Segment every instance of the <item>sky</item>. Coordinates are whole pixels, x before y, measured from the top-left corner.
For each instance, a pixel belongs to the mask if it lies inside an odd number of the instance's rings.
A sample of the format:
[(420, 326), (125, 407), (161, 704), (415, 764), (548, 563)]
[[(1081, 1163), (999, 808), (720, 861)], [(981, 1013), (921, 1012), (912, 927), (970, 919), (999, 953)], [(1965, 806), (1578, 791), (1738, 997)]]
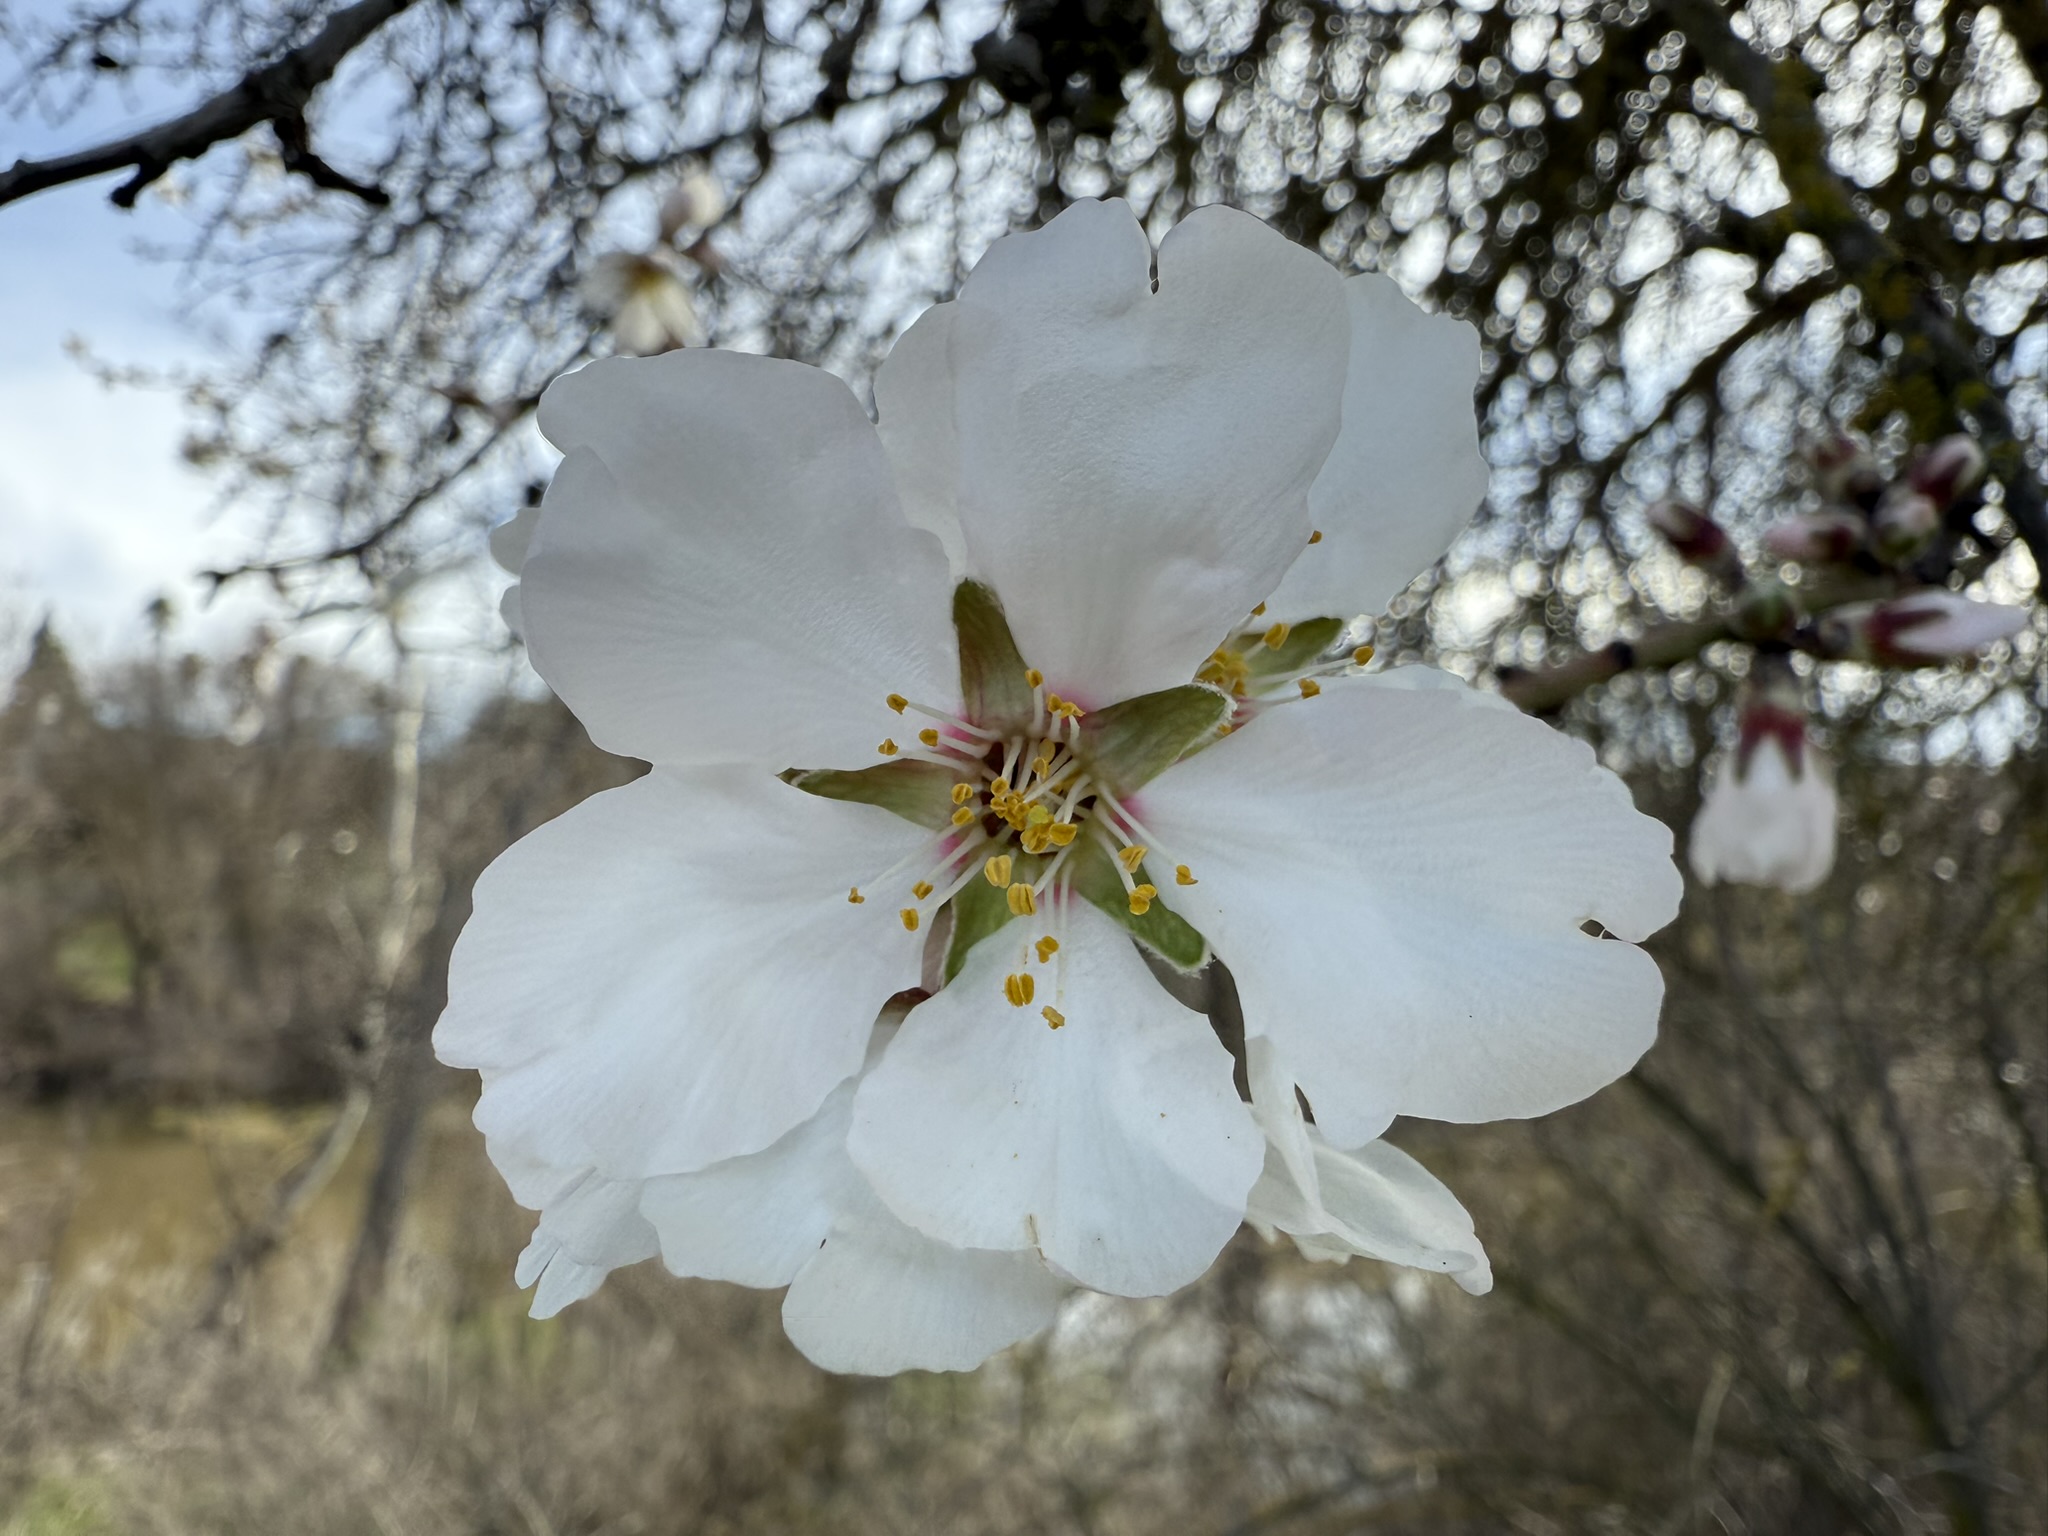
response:
[[(102, 665), (142, 650), (150, 640), (146, 609), (161, 594), (174, 605), (174, 647), (220, 654), (233, 651), (257, 623), (282, 613), (266, 588), (245, 582), (214, 598), (198, 570), (236, 563), (257, 551), (259, 530), (250, 512), (222, 504), (217, 484), (185, 463), (179, 449), (191, 421), (175, 389), (102, 384), (71, 350), (80, 341), (104, 364), (151, 371), (193, 370), (220, 360), (203, 334), (181, 322), (179, 268), (144, 248), (178, 246), (186, 231), (174, 209), (148, 194), (133, 213), (115, 209), (107, 196), (121, 179), (115, 176), (45, 192), (0, 208), (0, 681), (16, 671), (35, 627), (47, 617), (73, 653), (89, 665)], [(493, 614), (496, 584), (482, 559), (474, 576), (448, 584), (445, 621), (435, 625), (442, 699), (459, 714), (464, 698), (534, 683), (519, 654), (503, 650)], [(123, 118), (103, 115), (58, 126), (0, 120), (0, 163), (83, 146), (120, 130)], [(294, 647), (381, 666), (381, 653), (352, 621), (294, 630)]]
[[(205, 608), (195, 570), (247, 548), (248, 531), (220, 512), (211, 485), (184, 464), (177, 449), (187, 422), (171, 391), (102, 385), (66, 346), (76, 340), (110, 365), (158, 370), (200, 364), (208, 356), (200, 340), (177, 323), (177, 269), (140, 252), (144, 243), (173, 244), (179, 233), (176, 215), (155, 197), (128, 213), (108, 202), (118, 175), (40, 193), (0, 209), (0, 645), (16, 645), (46, 615), (79, 654), (103, 661), (138, 646), (148, 633), (143, 611), (161, 593), (175, 604), (185, 644), (229, 645), (261, 615), (264, 603), (254, 591)], [(60, 124), (29, 117), (0, 120), (0, 162), (79, 148), (158, 116), (168, 103), (139, 98), (109, 102)]]

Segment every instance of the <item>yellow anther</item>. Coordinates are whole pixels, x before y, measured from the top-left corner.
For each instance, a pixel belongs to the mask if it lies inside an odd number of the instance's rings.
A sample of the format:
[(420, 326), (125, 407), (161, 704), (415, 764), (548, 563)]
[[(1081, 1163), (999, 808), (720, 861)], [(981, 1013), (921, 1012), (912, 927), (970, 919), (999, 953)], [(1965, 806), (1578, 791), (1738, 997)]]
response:
[(1262, 639), (1265, 646), (1271, 649), (1277, 649), (1285, 643), (1292, 627), (1285, 622), (1277, 622), (1263, 633)]
[(1020, 843), (1026, 852), (1036, 855), (1044, 852), (1051, 842), (1050, 836), (1045, 828), (1028, 826), (1020, 833)]
[(1316, 530), (1311, 533), (1308, 543), (1311, 545), (1321, 542), (1323, 535), (1320, 530)]
[(1157, 894), (1156, 887), (1149, 884), (1143, 884), (1134, 888), (1130, 894), (1128, 904), (1130, 913), (1135, 916), (1146, 915), (1153, 900)]
[(925, 728), (918, 733), (918, 738), (927, 748), (936, 748), (940, 742), (940, 736), (936, 728)]
[(1048, 1004), (1041, 1009), (1041, 1013), (1050, 1028), (1056, 1030), (1062, 1027), (1066, 1021), (1065, 1016)]
[(951, 800), (957, 806), (966, 804), (975, 794), (975, 787), (968, 783), (956, 783), (951, 790)]
[(866, 900), (857, 887), (850, 889), (848, 898), (849, 904), (861, 904)]
[(912, 888), (914, 897), (920, 901), (928, 897), (932, 894), (934, 887), (931, 883), (924, 881), (918, 881)]
[(878, 753), (885, 756), (894, 756), (899, 749), (894, 740), (885, 738), (877, 747)]
[(1024, 1007), (1034, 999), (1035, 985), (1033, 978), (1027, 974), (1011, 974), (1005, 978), (1004, 991), (1007, 999), (1013, 1006)]
[(1040, 756), (1033, 759), (1031, 766), (1034, 776), (1042, 780), (1049, 774), (1051, 766), (1050, 758), (1044, 756)]
[(1208, 682), (1235, 694), (1243, 694), (1249, 674), (1243, 655), (1227, 649), (1218, 649), (1196, 674), (1197, 681)]
[(1012, 857), (1006, 854), (988, 857), (983, 867), (983, 872), (988, 883), (999, 889), (1008, 888), (1012, 883)]
[(1362, 667), (1370, 663), (1376, 653), (1374, 645), (1364, 644), (1356, 648), (1352, 654), (1352, 660), (1354, 664)]
[(1011, 792), (1011, 787), (1006, 777), (998, 776), (991, 782), (990, 791), (992, 798), (1004, 796)]
[(1053, 821), (1052, 813), (1042, 805), (1033, 805), (1028, 810), (1026, 816), (1027, 826), (1041, 826)]
[(1058, 941), (1049, 934), (1036, 941), (1034, 946), (1038, 959), (1041, 964), (1047, 963), (1053, 954), (1057, 953), (1060, 947)]
[(1176, 865), (1175, 876), (1177, 884), (1183, 886), (1191, 886), (1198, 883), (1197, 879), (1192, 874), (1188, 864)]
[(1297, 680), (1297, 684), (1301, 697), (1305, 699), (1317, 696), (1322, 690), (1317, 682), (1309, 678), (1302, 678)]
[(1006, 895), (1009, 909), (1014, 916), (1025, 916), (1036, 915), (1035, 895), (1031, 886), (1021, 883), (1014, 883), (1008, 887)]
[(1043, 684), (1043, 674), (1035, 668), (1026, 668), (1025, 679), (1029, 687), (1037, 688)]
[(1056, 821), (1046, 829), (1053, 846), (1064, 847), (1073, 842), (1078, 833), (1078, 828), (1076, 824), (1064, 821)]
[(969, 806), (963, 806), (954, 812), (951, 818), (952, 824), (956, 826), (966, 826), (977, 818), (973, 808)]
[(1145, 845), (1133, 844), (1120, 849), (1116, 856), (1123, 869), (1128, 873), (1133, 873), (1143, 861), (1149, 850)]
[(899, 915), (904, 927), (908, 931), (914, 932), (918, 930), (920, 920), (918, 911), (914, 908), (905, 908), (900, 910)]
[(901, 714), (906, 710), (909, 702), (903, 695), (892, 693), (887, 696), (885, 701), (888, 707), (894, 712)]
[(1251, 610), (1251, 616), (1255, 618), (1264, 615), (1267, 610), (1267, 606), (1263, 601)]

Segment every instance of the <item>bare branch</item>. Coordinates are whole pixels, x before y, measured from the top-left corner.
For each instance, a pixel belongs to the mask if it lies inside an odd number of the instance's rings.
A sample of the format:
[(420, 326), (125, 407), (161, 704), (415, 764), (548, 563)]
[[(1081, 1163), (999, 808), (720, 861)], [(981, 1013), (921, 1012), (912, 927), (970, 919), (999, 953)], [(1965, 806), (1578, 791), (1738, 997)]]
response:
[(139, 194), (178, 161), (197, 158), (213, 147), (266, 123), (276, 130), (285, 165), (321, 186), (350, 193), (374, 204), (386, 201), (383, 193), (338, 173), (312, 152), (306, 141), (305, 110), (314, 91), (332, 76), (343, 60), (390, 19), (406, 9), (413, 0), (360, 0), (334, 14), (309, 41), (250, 73), (228, 89), (173, 120), (89, 149), (46, 161), (21, 160), (0, 174), (0, 206), (41, 191), (129, 168), (134, 173), (111, 194), (117, 207), (132, 207)]

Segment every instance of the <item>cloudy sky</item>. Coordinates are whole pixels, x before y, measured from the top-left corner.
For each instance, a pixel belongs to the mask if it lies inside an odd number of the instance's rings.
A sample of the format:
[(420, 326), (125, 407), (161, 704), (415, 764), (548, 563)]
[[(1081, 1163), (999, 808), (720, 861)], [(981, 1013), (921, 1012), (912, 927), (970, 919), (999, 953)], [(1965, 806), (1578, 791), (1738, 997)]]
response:
[[(180, 248), (191, 234), (178, 212), (152, 193), (132, 212), (117, 210), (107, 199), (121, 177), (109, 176), (0, 207), (0, 679), (6, 676), (35, 624), (48, 615), (73, 649), (91, 661), (106, 661), (138, 647), (149, 634), (143, 612), (158, 594), (170, 597), (178, 617), (178, 644), (214, 650), (230, 647), (272, 609), (266, 591), (247, 583), (213, 603), (194, 572), (253, 554), (258, 530), (248, 514), (220, 504), (215, 483), (187, 467), (178, 451), (189, 421), (175, 390), (102, 385), (71, 351), (78, 342), (107, 365), (158, 371), (199, 368), (220, 359), (203, 334), (179, 320), (183, 294), (177, 263), (148, 255), (148, 248)], [(190, 104), (138, 96), (59, 123), (0, 117), (0, 164), (79, 149)], [(495, 656), (494, 581), (482, 571), (448, 595), (460, 633), (486, 642), (463, 670), (501, 671), (505, 656)], [(303, 642), (330, 651), (347, 641), (349, 629), (304, 633)]]
[[(201, 362), (206, 354), (197, 337), (178, 326), (176, 269), (139, 253), (140, 244), (173, 242), (179, 233), (175, 215), (151, 198), (132, 215), (112, 208), (107, 198), (118, 177), (50, 191), (0, 209), (0, 636), (18, 637), (48, 612), (81, 651), (101, 659), (131, 646), (145, 634), (142, 612), (157, 593), (171, 596), (191, 642), (223, 643), (247, 627), (261, 606), (254, 594), (202, 611), (194, 569), (246, 547), (247, 532), (219, 513), (209, 484), (184, 466), (177, 452), (185, 421), (175, 395), (153, 390), (103, 387), (66, 348), (75, 337), (108, 363), (157, 369)], [(79, 147), (141, 117), (142, 102), (57, 125), (32, 120), (0, 122), (0, 161)]]

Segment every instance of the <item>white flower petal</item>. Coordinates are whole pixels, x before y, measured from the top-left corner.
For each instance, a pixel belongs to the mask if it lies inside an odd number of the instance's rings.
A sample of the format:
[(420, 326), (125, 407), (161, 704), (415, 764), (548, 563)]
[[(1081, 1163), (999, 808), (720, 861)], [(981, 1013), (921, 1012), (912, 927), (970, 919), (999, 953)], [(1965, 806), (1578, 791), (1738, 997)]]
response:
[[(1262, 1140), (1232, 1086), (1232, 1063), (1203, 1018), (1167, 997), (1115, 923), (1078, 903), (1065, 939), (1066, 981), (1055, 1003), (1067, 1022), (1051, 1030), (1037, 1007), (1012, 1008), (1002, 994), (1004, 972), (1019, 968), (1020, 924), (978, 945), (953, 983), (916, 1008), (857, 1094), (850, 1152), (894, 1214), (928, 1235), (966, 1249), (1036, 1249), (1080, 1284), (1123, 1295), (1165, 1295), (1199, 1275), (1240, 1224), (1245, 1194), (1260, 1171)], [(1053, 1003), (1055, 967), (1035, 968), (1043, 1002)]]
[(890, 460), (903, 510), (909, 522), (939, 538), (954, 574), (965, 574), (966, 558), (957, 502), (959, 450), (953, 415), (955, 383), (949, 349), (955, 305), (947, 303), (932, 306), (898, 339), (876, 374), (874, 388), (880, 438)]
[(522, 575), (523, 620), (535, 666), (605, 749), (672, 765), (744, 761), (771, 767), (860, 767), (895, 721), (881, 702), (891, 690), (942, 705), (958, 696), (948, 568), (934, 540), (903, 522), (887, 462), (870, 421), (842, 382), (812, 367), (735, 353), (691, 350), (644, 360), (600, 361), (553, 384), (540, 404), (541, 427), (568, 455), (551, 486)]
[(486, 1073), (476, 1123), (548, 1164), (626, 1179), (689, 1171), (764, 1148), (814, 1113), (834, 1086), (859, 1069), (878, 1008), (894, 992), (917, 984), (923, 935), (904, 932), (892, 912), (847, 903), (847, 889), (918, 846), (922, 830), (873, 807), (817, 799), (752, 769), (655, 770), (650, 776), (596, 796), (512, 846), (477, 881), (474, 912), (451, 956), (449, 1002), (434, 1036), (442, 1060)]
[(1388, 277), (1365, 273), (1344, 282), (1351, 320), (1350, 360), (1343, 391), (1342, 429), (1309, 495), (1310, 514), (1323, 538), (1303, 551), (1268, 602), (1270, 613), (1282, 619), (1374, 613), (1435, 562), (1471, 519), (1487, 492), (1489, 471), (1480, 443), (1473, 399), (1480, 361), (1479, 334), (1465, 321), (1423, 312)]
[(991, 1355), (1050, 1324), (1067, 1289), (1035, 1253), (954, 1249), (924, 1236), (898, 1221), (857, 1180), (829, 1237), (790, 1287), (783, 1309), (784, 1327), (793, 1343), (818, 1366), (836, 1372), (883, 1375), (905, 1370), (970, 1370)]
[(654, 1256), (658, 1248), (653, 1230), (638, 1213), (640, 1186), (637, 1181), (610, 1181), (586, 1172), (548, 1202), (528, 1246), (515, 1266), (515, 1283), (522, 1288), (538, 1284), (530, 1314), (536, 1318), (550, 1318), (570, 1304), (596, 1292), (610, 1271)]
[(1745, 774), (1737, 775), (1732, 760), (1723, 760), (1711, 780), (1689, 836), (1687, 857), (1694, 874), (1707, 886), (1722, 881), (1775, 887), (1796, 895), (1812, 891), (1828, 876), (1835, 855), (1838, 802), (1829, 766), (1809, 741), (1803, 748), (1804, 771), (1795, 773), (1778, 738), (1766, 735), (1757, 742)]
[(1340, 1147), (1371, 1141), (1395, 1113), (1472, 1121), (1542, 1114), (1583, 1097), (1626, 1071), (1652, 1041), (1663, 986), (1655, 964), (1637, 948), (1581, 932), (1590, 918), (1627, 941), (1644, 938), (1675, 915), (1681, 890), (1665, 827), (1634, 810), (1626, 787), (1581, 744), (1466, 687), (1335, 679), (1317, 699), (1281, 705), (1150, 783), (1132, 806), (1167, 857), (1191, 865), (1199, 885), (1170, 888), (1164, 899), (1204, 933), (1236, 977), (1250, 1032), (1271, 1034), (1306, 1092), (1321, 1128)]
[(1248, 1198), (1246, 1221), (1270, 1240), (1277, 1231), (1291, 1235), (1307, 1258), (1341, 1262), (1355, 1255), (1452, 1275), (1470, 1293), (1483, 1294), (1492, 1287), (1491, 1271), (1468, 1214), (1450, 1191), (1414, 1159), (1382, 1141), (1371, 1141), (1352, 1153), (1335, 1149), (1302, 1115), (1292, 1076), (1271, 1039), (1253, 1035), (1246, 1042), (1254, 1115), (1267, 1139), (1265, 1170)]
[(844, 1151), (855, 1085), (850, 1078), (829, 1095), (816, 1115), (761, 1152), (712, 1165), (700, 1172), (648, 1180), (641, 1198), (641, 1210), (658, 1235), (664, 1264), (674, 1273), (764, 1288), (789, 1284), (825, 1241), (837, 1213), (864, 1187)]
[(1218, 207), (1199, 210), (1174, 229), (1159, 250), (1156, 294), (1148, 243), (1126, 204), (1078, 202), (1040, 231), (998, 240), (968, 279), (946, 324), (953, 377), (958, 509), (971, 571), (999, 591), (1022, 653), (1056, 691), (1092, 707), (1185, 682), (1227, 632), (1273, 587), (1309, 537), (1308, 491), (1336, 435), (1349, 329), (1341, 280), (1323, 260), (1246, 215)]
[[(1295, 1082), (1270, 1037), (1252, 1034), (1245, 1041), (1252, 1116), (1268, 1143), (1267, 1161), (1269, 1168), (1276, 1154), (1291, 1186), (1313, 1205), (1317, 1198), (1315, 1152), (1298, 1099)], [(1256, 1225), (1270, 1224), (1253, 1212), (1246, 1217)], [(1261, 1186), (1270, 1181), (1262, 1175)], [(1255, 1188), (1254, 1212), (1258, 1204)]]

